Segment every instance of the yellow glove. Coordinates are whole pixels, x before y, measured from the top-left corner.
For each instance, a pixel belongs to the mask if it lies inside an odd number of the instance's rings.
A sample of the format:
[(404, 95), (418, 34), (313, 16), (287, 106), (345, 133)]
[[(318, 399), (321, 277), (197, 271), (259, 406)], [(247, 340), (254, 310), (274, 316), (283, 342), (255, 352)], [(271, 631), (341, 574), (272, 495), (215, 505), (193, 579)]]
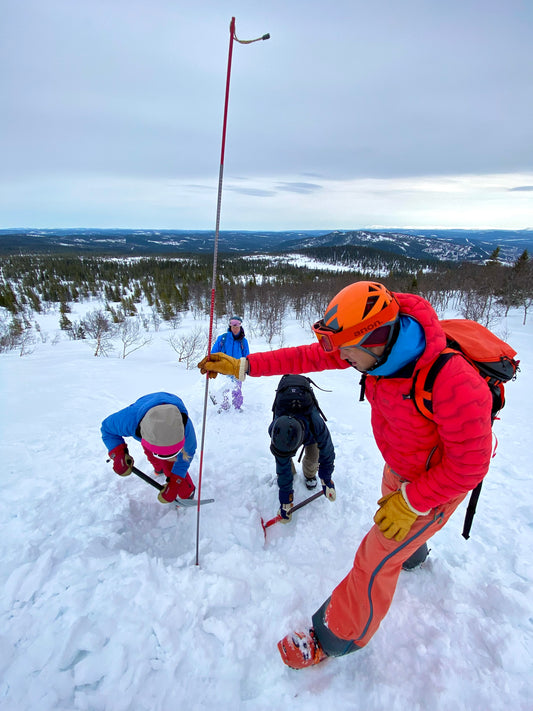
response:
[(223, 353), (215, 353), (206, 357), (198, 363), (198, 367), (203, 375), (207, 373), (210, 378), (215, 377), (219, 373), (234, 377), (239, 380), (243, 381), (246, 377), (247, 365), (247, 358), (236, 359)]
[(210, 379), (215, 378), (217, 377), (218, 373), (213, 371), (208, 370), (205, 366), (208, 362), (210, 357), (208, 356), (198, 363), (197, 366), (200, 370), (202, 374), (203, 375), (207, 374)]
[(397, 541), (401, 541), (405, 538), (414, 522), (420, 515), (425, 515), (430, 512), (416, 512), (407, 501), (404, 491), (405, 485), (403, 485), (402, 489), (391, 493), (381, 498), (378, 502), (379, 508), (374, 517), (374, 521), (380, 530), (387, 539), (393, 538)]

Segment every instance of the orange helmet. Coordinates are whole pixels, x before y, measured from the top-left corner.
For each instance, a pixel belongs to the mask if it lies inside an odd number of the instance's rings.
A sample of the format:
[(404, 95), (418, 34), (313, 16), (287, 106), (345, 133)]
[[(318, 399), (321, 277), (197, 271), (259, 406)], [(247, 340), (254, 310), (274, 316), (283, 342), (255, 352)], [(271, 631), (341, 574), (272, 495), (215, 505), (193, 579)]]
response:
[(358, 281), (346, 287), (335, 296), (327, 307), (324, 317), (313, 325), (313, 330), (323, 348), (328, 352), (336, 350), (341, 347), (360, 345), (368, 339), (370, 333), (385, 327), (386, 335), (381, 339), (381, 343), (374, 342), (373, 345), (387, 344), (390, 327), (397, 321), (399, 314), (399, 305), (394, 295), (380, 283), (367, 281)]

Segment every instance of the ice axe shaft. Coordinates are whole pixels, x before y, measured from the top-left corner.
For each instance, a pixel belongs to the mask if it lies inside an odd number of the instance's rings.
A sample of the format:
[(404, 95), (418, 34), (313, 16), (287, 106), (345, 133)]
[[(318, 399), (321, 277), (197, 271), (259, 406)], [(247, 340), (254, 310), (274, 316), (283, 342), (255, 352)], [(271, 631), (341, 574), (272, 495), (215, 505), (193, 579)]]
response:
[[(136, 466), (132, 466), (132, 472), (155, 488), (162, 490), (164, 487), (164, 485), (160, 484), (140, 470)], [(109, 462), (112, 460), (108, 459), (105, 461)]]
[[(303, 507), (320, 497), (324, 495), (324, 491), (322, 490), (309, 497), (303, 501), (293, 506), (291, 513), (293, 513), (299, 509)], [(261, 518), (261, 522), (266, 538), (266, 529), (276, 523), (282, 520), (281, 514), (280, 516), (279, 514), (274, 517), (266, 522)]]
[(149, 484), (161, 491), (165, 487), (147, 475), (142, 471), (135, 466), (132, 466), (132, 472)]
[[(159, 483), (146, 474), (135, 466), (132, 466), (132, 472), (155, 488), (161, 491), (164, 487), (164, 485)], [(212, 503), (215, 499), (204, 499), (199, 502), (197, 500), (193, 500), (181, 499), (180, 497), (176, 497), (175, 502), (176, 506), (188, 507), (191, 506), (198, 506), (198, 502), (201, 505), (208, 503)]]

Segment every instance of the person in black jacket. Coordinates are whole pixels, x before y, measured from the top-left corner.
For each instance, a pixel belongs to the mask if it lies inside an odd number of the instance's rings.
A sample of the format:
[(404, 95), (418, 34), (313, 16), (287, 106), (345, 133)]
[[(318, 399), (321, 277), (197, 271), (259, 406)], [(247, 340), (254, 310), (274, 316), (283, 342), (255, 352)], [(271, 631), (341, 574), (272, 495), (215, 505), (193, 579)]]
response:
[(293, 502), (293, 480), (296, 470), (293, 459), (299, 449), (303, 447), (302, 468), (307, 488), (312, 489), (317, 486), (317, 473), (326, 497), (330, 501), (334, 501), (336, 497), (335, 485), (332, 479), (335, 455), (334, 448), (328, 428), (318, 407), (313, 405), (303, 411), (289, 407), (283, 410), (276, 399), (274, 406), (274, 418), (268, 429), (271, 440), (270, 449), (276, 460), (276, 470), (280, 505), (279, 514), (283, 523), (291, 521)]

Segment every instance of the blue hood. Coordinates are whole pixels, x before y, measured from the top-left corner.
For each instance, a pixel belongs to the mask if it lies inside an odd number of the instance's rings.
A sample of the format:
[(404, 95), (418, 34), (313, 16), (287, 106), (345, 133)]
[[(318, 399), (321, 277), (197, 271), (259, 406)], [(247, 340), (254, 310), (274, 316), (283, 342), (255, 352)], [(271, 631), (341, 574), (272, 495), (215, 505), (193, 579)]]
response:
[(414, 318), (404, 315), (400, 315), (400, 327), (397, 339), (386, 361), (381, 365), (369, 371), (368, 374), (374, 376), (391, 376), (399, 371), (409, 363), (415, 360), (422, 354), (425, 349), (426, 345), (425, 335), (422, 327)]

